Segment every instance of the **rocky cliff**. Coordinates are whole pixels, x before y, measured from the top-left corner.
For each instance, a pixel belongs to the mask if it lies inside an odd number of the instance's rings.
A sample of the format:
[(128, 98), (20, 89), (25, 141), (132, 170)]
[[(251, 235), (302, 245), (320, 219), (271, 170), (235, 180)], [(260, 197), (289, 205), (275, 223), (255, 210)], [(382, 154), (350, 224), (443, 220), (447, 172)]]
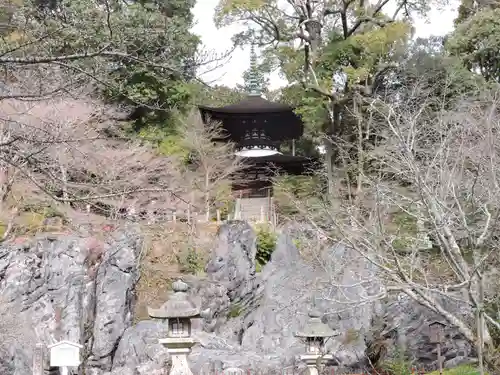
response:
[[(194, 373), (208, 373), (214, 370), (236, 366), (249, 368), (274, 369), (297, 365), (294, 358), (304, 347), (292, 334), (303, 325), (312, 300), (324, 312), (326, 320), (339, 334), (327, 344), (336, 358), (335, 365), (345, 368), (361, 367), (366, 364), (366, 341), (372, 336), (377, 321), (382, 321), (388, 347), (405, 349), (419, 364), (434, 366), (437, 358), (434, 345), (429, 344), (428, 323), (435, 318), (424, 308), (401, 296), (362, 304), (354, 309), (342, 309), (337, 294), (342, 292), (328, 284), (328, 273), (335, 272), (347, 287), (342, 293), (356, 296), (364, 292), (359, 285), (359, 277), (376, 279), (375, 270), (344, 247), (338, 245), (324, 254), (328, 267), (318, 267), (302, 258), (293, 241), (294, 230), (283, 230), (270, 262), (257, 274), (255, 270), (255, 234), (245, 222), (232, 222), (221, 227), (203, 277), (186, 276), (184, 280), (191, 286), (190, 292), (200, 303), (203, 309), (210, 308), (210, 316), (196, 323), (195, 335), (199, 341), (190, 357)], [(58, 235), (34, 238), (21, 244), (4, 244), (0, 249), (0, 292), (3, 318), (0, 324), (0, 373), (7, 375), (25, 375), (30, 373), (33, 349), (35, 342), (52, 343), (60, 338), (84, 343), (84, 360), (79, 373), (87, 375), (122, 374), (162, 374), (161, 369), (168, 368), (168, 354), (156, 341), (164, 334), (165, 326), (158, 322), (147, 320), (134, 324), (135, 288), (139, 279), (142, 241), (140, 232), (135, 228), (125, 228), (103, 242), (83, 236)], [(471, 360), (471, 346), (451, 328), (443, 351), (448, 366)]]

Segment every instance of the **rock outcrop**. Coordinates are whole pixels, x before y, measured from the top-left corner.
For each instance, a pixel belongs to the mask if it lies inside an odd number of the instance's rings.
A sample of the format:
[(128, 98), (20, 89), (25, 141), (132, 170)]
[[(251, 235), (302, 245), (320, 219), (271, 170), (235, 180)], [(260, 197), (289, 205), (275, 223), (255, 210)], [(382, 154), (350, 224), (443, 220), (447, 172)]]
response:
[[(378, 284), (376, 270), (346, 247), (338, 245), (321, 254), (320, 266), (304, 260), (296, 246), (293, 229), (283, 231), (270, 261), (259, 274), (255, 272), (255, 234), (250, 226), (242, 221), (222, 225), (203, 278), (191, 276), (183, 278), (190, 286), (190, 292), (210, 314), (199, 324), (195, 324), (195, 336), (199, 342), (190, 356), (193, 372), (207, 374), (229, 367), (268, 369), (299, 368), (295, 356), (303, 351), (303, 344), (294, 337), (294, 332), (301, 329), (313, 300), (325, 316), (325, 320), (339, 335), (329, 341), (328, 348), (336, 357), (336, 365), (357, 369), (365, 365), (366, 338), (373, 332), (374, 319), (383, 319), (386, 330), (392, 332), (388, 342), (391, 347), (405, 348), (418, 363), (434, 366), (437, 358), (434, 346), (429, 343), (428, 323), (436, 318), (428, 310), (401, 296), (389, 300), (369, 302), (349, 310), (342, 302), (350, 298), (354, 300), (375, 290)], [(5, 375), (24, 375), (30, 373), (33, 344), (38, 341), (49, 344), (61, 338), (84, 343), (83, 364), (86, 375), (121, 375), (162, 374), (168, 366), (169, 356), (157, 340), (165, 334), (166, 325), (148, 319), (133, 325), (134, 291), (139, 278), (141, 235), (134, 227), (117, 232), (104, 243), (85, 237), (65, 235), (37, 238), (21, 244), (12, 244), (0, 246), (0, 293), (4, 318), (0, 325), (0, 374)], [(450, 365), (471, 360), (472, 348), (456, 331), (449, 329), (442, 353)], [(341, 280), (342, 289), (327, 281), (332, 272)], [(2, 327), (11, 327), (11, 335)]]
[[(110, 241), (101, 242), (94, 239), (67, 235), (32, 239), (20, 244), (3, 245), (0, 249), (0, 293), (2, 300), (3, 316), (13, 317), (12, 338), (8, 356), (1, 356), (0, 360), (7, 369), (2, 374), (30, 374), (33, 344), (39, 341), (50, 344), (62, 339), (85, 343), (83, 358), (87, 367), (96, 373), (111, 370), (116, 350), (124, 333), (132, 324), (135, 287), (139, 277), (138, 265), (142, 239), (137, 231), (129, 229), (114, 234)], [(14, 372), (8, 368), (10, 363), (16, 363)]]

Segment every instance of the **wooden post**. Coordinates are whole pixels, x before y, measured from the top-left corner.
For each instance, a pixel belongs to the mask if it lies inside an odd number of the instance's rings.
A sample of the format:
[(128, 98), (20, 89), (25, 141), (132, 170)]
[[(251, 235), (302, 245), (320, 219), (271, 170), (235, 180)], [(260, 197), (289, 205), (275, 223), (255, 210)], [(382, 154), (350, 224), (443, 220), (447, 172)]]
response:
[(217, 224), (220, 224), (221, 222), (221, 214), (220, 209), (217, 209), (216, 213), (217, 217)]
[(438, 366), (440, 375), (443, 373), (443, 368), (441, 352), (441, 344), (444, 338), (445, 334), (444, 330), (446, 325), (439, 321), (434, 321), (429, 324), (430, 332), (429, 330), (430, 336), (430, 342), (436, 344), (437, 350), (437, 354)]
[(276, 224), (276, 214), (274, 202), (274, 197), (271, 196), (270, 199), (270, 219), (272, 227), (275, 228)]
[(443, 375), (443, 367), (441, 351), (441, 344), (439, 343), (437, 343), (437, 350), (438, 362), (439, 374), (442, 375)]
[(173, 222), (176, 223), (176, 211), (174, 211), (173, 214)]
[(43, 375), (43, 371), (44, 353), (43, 347), (44, 347), (42, 343), (37, 343), (34, 350), (33, 357), (33, 375)]
[(295, 148), (295, 139), (292, 139), (292, 156), (295, 156), (296, 149)]
[(236, 200), (234, 212), (234, 220), (240, 220), (241, 218), (240, 212), (241, 206), (240, 208), (241, 202), (240, 198), (237, 198)]

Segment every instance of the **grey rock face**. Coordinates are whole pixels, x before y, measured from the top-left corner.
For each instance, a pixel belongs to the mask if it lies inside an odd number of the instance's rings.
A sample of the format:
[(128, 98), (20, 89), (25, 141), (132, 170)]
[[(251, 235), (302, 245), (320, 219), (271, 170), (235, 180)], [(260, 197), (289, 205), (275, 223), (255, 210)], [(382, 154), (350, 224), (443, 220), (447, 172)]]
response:
[(252, 281), (255, 276), (255, 266), (256, 248), (255, 243), (256, 237), (254, 231), (246, 222), (237, 221), (229, 225), (223, 225), (219, 230), (218, 237), (218, 241), (212, 254), (211, 258), (206, 267), (206, 271), (210, 276), (210, 280), (218, 282), (228, 290), (228, 296), (232, 301), (240, 299), (244, 299), (245, 296), (253, 291), (253, 285)]
[[(269, 354), (275, 354), (291, 362), (295, 356), (304, 351), (304, 344), (295, 337), (294, 333), (303, 328), (307, 320), (308, 311), (313, 307), (313, 300), (330, 326), (338, 332), (338, 336), (329, 340), (327, 348), (333, 352), (344, 366), (354, 366), (359, 363), (365, 349), (364, 341), (361, 334), (347, 345), (343, 343), (344, 333), (351, 329), (359, 332), (370, 328), (374, 305), (350, 310), (351, 319), (343, 319), (337, 314), (330, 314), (335, 311), (344, 310), (345, 306), (339, 303), (342, 299), (341, 292), (323, 282), (329, 279), (325, 267), (334, 267), (336, 264), (329, 264), (326, 258), (319, 268), (303, 259), (293, 241), (293, 230), (289, 229), (280, 236), (271, 260), (263, 269), (260, 287), (255, 291), (258, 297), (256, 306), (244, 320), (244, 327), (248, 327), (242, 335), (242, 347)], [(347, 250), (341, 246), (337, 246), (328, 257), (351, 256), (350, 269), (340, 267), (336, 270), (330, 270), (342, 276), (342, 284), (347, 285), (359, 285), (359, 277), (367, 277), (365, 262), (355, 262), (353, 254), (346, 254)], [(347, 293), (360, 293), (360, 286), (342, 289), (342, 297)]]
[[(2, 307), (6, 313), (18, 316), (19, 321), (29, 322), (16, 328), (18, 337), (14, 338), (14, 348), (19, 348), (14, 355), (17, 361), (25, 365), (16, 366), (16, 371), (25, 374), (30, 373), (32, 350), (37, 341), (49, 344), (64, 339), (84, 344), (83, 356), (85, 363), (92, 371), (111, 370), (113, 359), (121, 337), (132, 322), (132, 309), (134, 302), (134, 289), (139, 277), (137, 265), (142, 240), (136, 231), (128, 230), (116, 234), (106, 244), (91, 239), (71, 236), (46, 237), (30, 240), (20, 245), (5, 245), (0, 248), (0, 293), (4, 303)], [(5, 375), (18, 374), (9, 370)]]
[(206, 280), (185, 280), (191, 285), (191, 293), (199, 297), (203, 309), (210, 309), (210, 317), (204, 320), (204, 330), (210, 332), (219, 332), (221, 328), (227, 329), (228, 315), (234, 315), (237, 310), (242, 310), (246, 306), (250, 304), (255, 295), (254, 290), (258, 284), (255, 269), (256, 248), (255, 244), (256, 238), (255, 233), (248, 223), (240, 221), (235, 221), (230, 224), (224, 225), (219, 228), (218, 239), (205, 270), (207, 275)]
[[(367, 339), (373, 339), (373, 321), (382, 316), (386, 325), (385, 331), (393, 329), (394, 333), (388, 342), (391, 349), (397, 347), (406, 351), (414, 362), (434, 369), (437, 364), (436, 347), (429, 342), (428, 322), (439, 318), (423, 307), (403, 296), (394, 296), (388, 300), (349, 305), (345, 302), (365, 300), (380, 292), (380, 282), (376, 270), (367, 260), (345, 246), (337, 245), (320, 254), (319, 266), (303, 259), (294, 243), (294, 229), (290, 228), (281, 234), (270, 262), (265, 266), (260, 274), (255, 275), (246, 250), (255, 243), (244, 223), (225, 227), (223, 233), (245, 231), (245, 235), (232, 236), (225, 233), (223, 241), (229, 241), (215, 250), (207, 271), (207, 279), (192, 290), (201, 295), (203, 308), (210, 308), (216, 321), (205, 326), (232, 345), (230, 350), (224, 348), (225, 355), (221, 354), (222, 347), (217, 352), (198, 349), (192, 355), (203, 359), (206, 367), (214, 366), (208, 358), (224, 358), (222, 366), (245, 366), (245, 358), (260, 359), (261, 366), (275, 366), (293, 363), (295, 356), (304, 350), (303, 344), (294, 337), (294, 332), (302, 328), (312, 301), (316, 300), (330, 327), (338, 331), (338, 335), (329, 341), (327, 347), (342, 367), (359, 368), (366, 365)], [(443, 347), (443, 354), (448, 362), (456, 357), (469, 361), (473, 351), (469, 344), (455, 330), (450, 329)], [(465, 311), (464, 306), (449, 306), (449, 310), (457, 312)], [(328, 281), (331, 275), (335, 275), (338, 286)], [(239, 264), (245, 264), (240, 273), (233, 268)], [(239, 282), (230, 282), (236, 274)], [(389, 350), (389, 355), (395, 355), (394, 350)]]
[[(437, 345), (431, 342), (429, 324), (437, 320), (444, 321), (438, 316), (433, 314), (426, 308), (417, 304), (405, 295), (401, 295), (384, 305), (385, 320), (388, 325), (387, 329), (394, 328), (394, 334), (391, 342), (393, 348), (399, 348), (407, 354), (410, 360), (422, 367), (426, 367), (430, 369), (435, 369), (437, 365)], [(451, 327), (445, 327), (443, 344), (441, 346), (441, 351), (447, 367), (453, 367), (459, 364), (474, 362), (475, 349), (457, 330)], [(464, 316), (471, 313), (470, 309), (465, 304), (435, 296), (448, 311), (452, 311), (459, 316)]]
[(153, 321), (142, 321), (127, 329), (121, 338), (114, 356), (113, 366), (116, 368), (122, 367), (135, 369), (145, 363), (149, 363), (153, 367), (157, 369), (164, 368), (168, 359), (168, 355), (162, 345), (157, 341), (161, 338), (165, 337), (168, 329), (166, 325)]
[[(317, 301), (316, 309), (324, 313), (324, 321), (339, 333), (328, 342), (328, 347), (342, 367), (358, 368), (364, 366), (366, 342), (372, 332), (374, 319), (381, 317), (386, 325), (385, 330), (393, 331), (390, 346), (404, 348), (417, 363), (435, 367), (437, 358), (434, 345), (429, 342), (428, 323), (436, 318), (425, 308), (400, 295), (383, 302), (373, 302), (347, 308), (345, 302), (350, 299), (355, 301), (376, 294), (379, 282), (375, 270), (361, 257), (346, 247), (338, 245), (320, 253), (315, 261), (305, 260), (296, 246), (294, 228), (284, 230), (270, 261), (259, 274), (255, 272), (255, 234), (250, 226), (243, 222), (233, 222), (222, 226), (203, 278), (184, 277), (192, 295), (201, 305), (202, 310), (210, 309), (201, 324), (195, 323), (193, 333), (199, 344), (194, 347), (189, 360), (194, 374), (220, 374), (222, 370), (235, 367), (254, 370), (298, 369), (296, 355), (303, 352), (305, 346), (293, 334), (303, 328), (313, 301)], [(138, 266), (142, 239), (137, 231), (128, 229), (117, 233), (105, 243), (95, 243), (84, 237), (65, 236), (39, 238), (19, 245), (12, 244), (0, 247), (0, 294), (3, 319), (0, 323), (0, 375), (24, 375), (30, 373), (33, 346), (38, 341), (49, 344), (61, 338), (85, 344), (83, 356), (87, 375), (162, 375), (168, 373), (169, 355), (157, 340), (166, 334), (166, 323), (148, 320), (132, 326), (135, 287), (139, 277)], [(468, 362), (474, 354), (470, 345), (454, 329), (447, 329), (443, 352), (446, 365)], [(450, 310), (467, 312), (464, 306), (450, 306)], [(334, 274), (339, 286), (328, 278)], [(13, 327), (11, 336), (4, 327)]]

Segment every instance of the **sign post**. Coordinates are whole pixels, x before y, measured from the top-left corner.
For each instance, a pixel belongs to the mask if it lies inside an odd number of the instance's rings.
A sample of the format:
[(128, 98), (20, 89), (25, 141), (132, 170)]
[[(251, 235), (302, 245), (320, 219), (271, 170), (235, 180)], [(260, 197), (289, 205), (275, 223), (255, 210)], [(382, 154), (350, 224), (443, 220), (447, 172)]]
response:
[(69, 367), (78, 367), (81, 362), (80, 355), (80, 351), (83, 347), (82, 345), (65, 340), (48, 346), (48, 348), (50, 351), (50, 367), (59, 367), (61, 371), (61, 375), (69, 375)]
[(34, 353), (33, 356), (33, 375), (43, 375), (43, 344), (41, 343), (37, 343), (35, 347)]

